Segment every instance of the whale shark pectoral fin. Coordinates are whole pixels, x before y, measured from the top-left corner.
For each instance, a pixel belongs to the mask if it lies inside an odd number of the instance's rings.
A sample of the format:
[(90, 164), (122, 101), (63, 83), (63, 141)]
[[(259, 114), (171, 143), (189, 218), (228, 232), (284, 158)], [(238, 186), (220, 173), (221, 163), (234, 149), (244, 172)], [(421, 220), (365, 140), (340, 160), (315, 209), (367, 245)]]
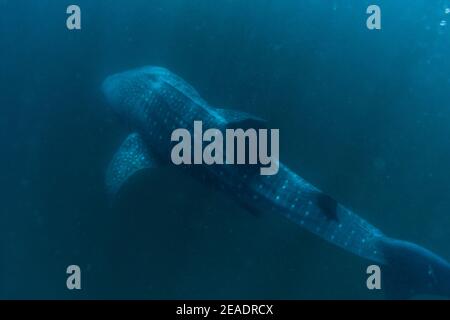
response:
[(263, 128), (267, 128), (267, 121), (247, 113), (228, 109), (217, 108), (215, 109), (218, 114), (223, 117), (227, 123), (227, 128), (239, 128), (246, 129), (251, 128), (258, 129)]
[(131, 133), (124, 141), (117, 152), (115, 154), (107, 170), (105, 182), (108, 194), (113, 197), (117, 194), (125, 182), (134, 174), (138, 171), (143, 169), (157, 167), (157, 161), (152, 157), (140, 135), (137, 133)]

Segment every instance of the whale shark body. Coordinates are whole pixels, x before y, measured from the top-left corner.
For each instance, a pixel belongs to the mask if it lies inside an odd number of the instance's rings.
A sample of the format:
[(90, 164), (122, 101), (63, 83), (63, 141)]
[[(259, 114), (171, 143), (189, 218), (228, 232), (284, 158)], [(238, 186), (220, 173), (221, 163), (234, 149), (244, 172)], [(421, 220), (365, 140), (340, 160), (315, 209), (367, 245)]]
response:
[[(216, 186), (234, 198), (245, 208), (253, 213), (272, 212), (282, 215), (293, 222), (324, 239), (348, 251), (381, 265), (384, 288), (389, 297), (399, 299), (408, 298), (416, 294), (428, 294), (450, 296), (450, 264), (430, 251), (412, 243), (387, 237), (379, 230), (289, 169), (286, 165), (279, 163), (278, 173), (274, 175), (259, 175), (259, 168), (249, 165), (216, 165), (182, 166), (187, 173), (204, 182)], [(156, 168), (161, 165), (175, 165), (169, 161), (172, 147), (171, 134), (177, 128), (185, 128), (193, 134), (193, 121), (202, 121), (204, 128), (216, 128), (223, 130), (230, 128), (267, 128), (267, 122), (252, 115), (232, 110), (213, 107), (206, 102), (192, 86), (178, 76), (164, 68), (149, 66), (113, 75), (107, 78), (101, 87), (108, 103), (120, 117), (124, 119), (132, 131), (122, 144), (109, 165), (106, 176), (106, 187), (109, 194), (114, 197), (127, 180), (138, 171), (149, 168)]]

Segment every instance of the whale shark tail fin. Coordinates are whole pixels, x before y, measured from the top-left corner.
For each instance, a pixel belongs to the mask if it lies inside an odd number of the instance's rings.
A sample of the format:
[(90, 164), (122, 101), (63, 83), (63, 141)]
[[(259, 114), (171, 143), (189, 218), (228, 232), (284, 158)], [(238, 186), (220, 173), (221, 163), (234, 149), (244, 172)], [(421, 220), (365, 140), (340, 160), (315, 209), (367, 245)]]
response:
[(383, 268), (382, 285), (387, 298), (399, 300), (408, 299), (418, 295), (430, 295), (434, 296), (450, 297), (450, 264), (442, 258), (430, 251), (420, 246), (410, 242), (388, 238), (384, 238), (381, 245), (386, 260), (386, 264)]

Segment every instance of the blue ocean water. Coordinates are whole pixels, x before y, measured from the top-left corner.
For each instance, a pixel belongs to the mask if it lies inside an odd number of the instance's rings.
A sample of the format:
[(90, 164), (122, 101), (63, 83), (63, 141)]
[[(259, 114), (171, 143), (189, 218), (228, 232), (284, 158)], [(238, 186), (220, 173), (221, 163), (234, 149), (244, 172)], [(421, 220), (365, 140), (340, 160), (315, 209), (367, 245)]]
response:
[[(145, 65), (163, 66), (183, 77), (211, 104), (246, 111), (268, 120), (272, 127), (279, 128), (281, 160), (293, 170), (390, 235), (422, 244), (450, 260), (450, 196), (450, 110), (447, 105), (450, 100), (450, 1), (418, 1), (290, 0), (220, 0), (216, 1), (150, 0), (41, 1), (0, 0), (0, 137), (1, 149), (0, 298), (122, 298), (161, 299), (165, 298), (382, 299), (384, 294), (366, 289), (366, 261), (334, 247), (277, 215), (252, 216), (226, 195), (164, 169), (134, 177), (115, 207), (109, 207), (104, 186), (104, 175), (108, 163), (128, 131), (107, 106), (99, 90), (102, 82), (107, 75)], [(66, 268), (73, 263), (82, 268), (82, 291), (66, 290)], [(66, 7), (76, 3), (82, 10), (82, 30), (70, 31), (66, 29)], [(382, 9), (382, 30), (366, 29), (366, 8), (375, 3)]]

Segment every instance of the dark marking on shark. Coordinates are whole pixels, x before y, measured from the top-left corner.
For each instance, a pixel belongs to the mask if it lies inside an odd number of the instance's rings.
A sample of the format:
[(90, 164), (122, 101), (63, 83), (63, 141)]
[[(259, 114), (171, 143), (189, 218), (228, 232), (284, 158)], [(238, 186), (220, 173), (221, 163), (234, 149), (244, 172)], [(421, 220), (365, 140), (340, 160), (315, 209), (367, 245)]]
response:
[(322, 212), (328, 219), (336, 221), (339, 221), (337, 211), (338, 202), (326, 194), (322, 193), (319, 193), (316, 198), (316, 202), (318, 207), (322, 210)]

